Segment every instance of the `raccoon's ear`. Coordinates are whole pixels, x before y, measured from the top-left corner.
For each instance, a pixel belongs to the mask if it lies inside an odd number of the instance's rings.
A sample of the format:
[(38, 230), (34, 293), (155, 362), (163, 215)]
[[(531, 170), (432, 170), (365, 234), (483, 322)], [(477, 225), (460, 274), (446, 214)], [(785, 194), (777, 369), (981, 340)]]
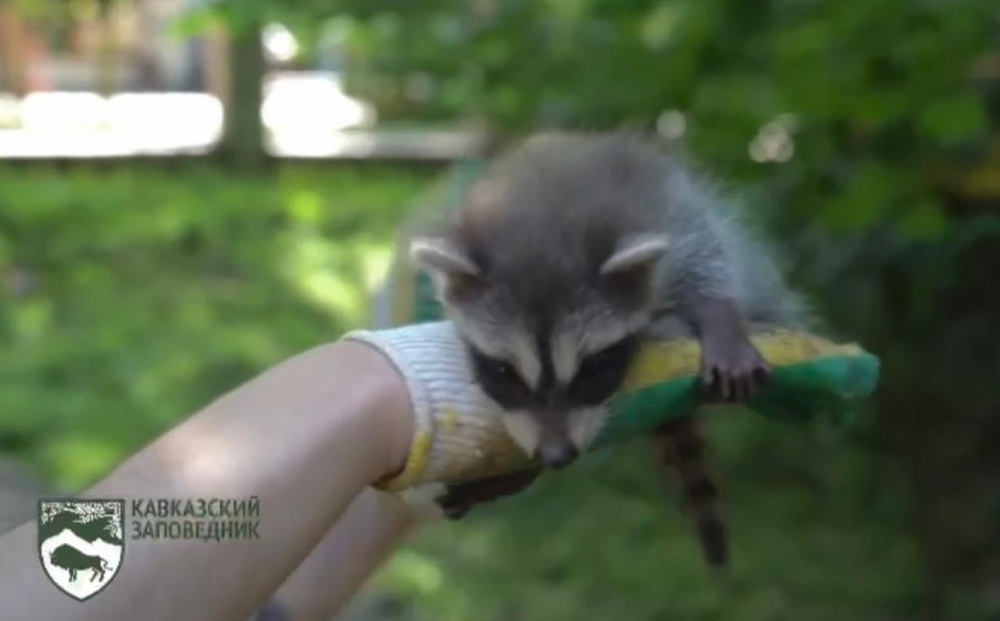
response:
[(648, 269), (663, 256), (669, 247), (669, 241), (666, 235), (640, 235), (627, 238), (620, 243), (613, 254), (601, 265), (600, 272), (602, 276), (625, 274)]
[(413, 239), (410, 245), (410, 256), (415, 264), (429, 273), (438, 288), (442, 292), (450, 286), (462, 282), (474, 281), (480, 276), (481, 270), (470, 257), (453, 243), (445, 238), (431, 237)]

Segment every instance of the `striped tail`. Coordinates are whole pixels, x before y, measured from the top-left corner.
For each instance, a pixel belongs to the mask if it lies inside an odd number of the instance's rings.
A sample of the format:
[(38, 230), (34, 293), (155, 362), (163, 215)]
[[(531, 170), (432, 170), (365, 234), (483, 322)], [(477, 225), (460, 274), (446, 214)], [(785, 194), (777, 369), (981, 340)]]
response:
[(677, 470), (680, 477), (686, 508), (693, 519), (705, 559), (712, 567), (719, 568), (727, 566), (729, 561), (729, 549), (726, 527), (722, 513), (718, 489), (711, 477), (706, 457), (706, 443), (702, 429), (696, 416), (690, 416), (670, 421), (661, 426), (657, 435), (662, 442), (664, 460)]

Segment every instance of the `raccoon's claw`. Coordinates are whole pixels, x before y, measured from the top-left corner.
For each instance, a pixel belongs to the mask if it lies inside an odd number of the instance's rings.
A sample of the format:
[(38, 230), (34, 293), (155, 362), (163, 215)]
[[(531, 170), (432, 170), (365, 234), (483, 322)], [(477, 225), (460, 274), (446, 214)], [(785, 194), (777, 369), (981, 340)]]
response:
[(529, 486), (537, 477), (540, 473), (540, 469), (532, 469), (512, 474), (499, 476), (472, 482), (448, 486), (446, 492), (435, 501), (442, 509), (446, 518), (453, 520), (461, 519), (476, 505), (492, 502), (498, 499), (518, 493)]
[(742, 402), (755, 395), (770, 382), (771, 370), (770, 366), (746, 338), (728, 341), (704, 343), (701, 377), (701, 384), (711, 398), (726, 402)]
[(476, 503), (460, 486), (450, 486), (444, 494), (435, 500), (446, 518), (450, 520), (459, 520), (469, 513)]
[(461, 519), (471, 511), (473, 505), (467, 504), (460, 505), (454, 505), (446, 508), (442, 507), (446, 519), (454, 521)]

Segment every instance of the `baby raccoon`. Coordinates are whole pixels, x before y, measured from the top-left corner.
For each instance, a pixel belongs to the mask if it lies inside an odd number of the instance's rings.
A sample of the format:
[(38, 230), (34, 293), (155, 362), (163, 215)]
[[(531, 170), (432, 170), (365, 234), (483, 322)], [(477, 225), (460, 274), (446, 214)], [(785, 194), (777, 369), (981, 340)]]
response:
[[(802, 321), (802, 311), (768, 255), (681, 163), (649, 141), (621, 134), (574, 135), (553, 133), (531, 138), (495, 162), (440, 232), (412, 240), (411, 258), (431, 275), (446, 312), (467, 344), (477, 382), (503, 410), (503, 423), (520, 447), (546, 467), (559, 468), (570, 464), (598, 434), (608, 415), (607, 403), (619, 387), (641, 343), (646, 339), (696, 336), (702, 345), (701, 382), (710, 398), (731, 402), (746, 399), (767, 382), (771, 371), (747, 337), (754, 324), (792, 326)], [(702, 436), (693, 417), (664, 425), (659, 434), (681, 476), (708, 560), (722, 565), (727, 557), (724, 527), (716, 509), (716, 490), (704, 468)], [(468, 486), (449, 501), (456, 514), (464, 513), (472, 504), (511, 491), (510, 479)], [(520, 484), (531, 482), (521, 474)]]

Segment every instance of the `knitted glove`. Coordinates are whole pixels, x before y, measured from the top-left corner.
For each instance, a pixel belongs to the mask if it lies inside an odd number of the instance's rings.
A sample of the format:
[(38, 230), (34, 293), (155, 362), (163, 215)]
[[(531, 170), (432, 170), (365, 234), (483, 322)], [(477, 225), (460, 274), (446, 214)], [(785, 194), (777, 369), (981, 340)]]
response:
[[(356, 331), (344, 338), (364, 342), (383, 352), (406, 380), (415, 415), (415, 434), (407, 462), (401, 473), (377, 484), (382, 490), (399, 491), (441, 484), (459, 484), (515, 472), (534, 465), (509, 436), (502, 423), (500, 410), (479, 388), (473, 378), (465, 348), (451, 323), (439, 321), (377, 331)], [(753, 334), (752, 341), (774, 370), (770, 385), (745, 405), (767, 416), (788, 421), (803, 421), (824, 415), (843, 422), (855, 401), (873, 392), (878, 374), (878, 360), (855, 345), (839, 345), (810, 334), (787, 331)], [(696, 340), (684, 340), (650, 343), (642, 349), (611, 405), (609, 421), (591, 446), (592, 450), (649, 433), (667, 420), (692, 414), (701, 404), (696, 386), (701, 354)]]
[(500, 419), (501, 412), (496, 404), (483, 393), (474, 380), (465, 347), (450, 322), (434, 322), (377, 331), (357, 331), (347, 334), (344, 339), (364, 342), (381, 351), (395, 366), (406, 382), (414, 413), (414, 438), (404, 469), (392, 478), (378, 483), (377, 487), (389, 491), (400, 491), (429, 483), (455, 484), (511, 472), (530, 463), (506, 432)]

